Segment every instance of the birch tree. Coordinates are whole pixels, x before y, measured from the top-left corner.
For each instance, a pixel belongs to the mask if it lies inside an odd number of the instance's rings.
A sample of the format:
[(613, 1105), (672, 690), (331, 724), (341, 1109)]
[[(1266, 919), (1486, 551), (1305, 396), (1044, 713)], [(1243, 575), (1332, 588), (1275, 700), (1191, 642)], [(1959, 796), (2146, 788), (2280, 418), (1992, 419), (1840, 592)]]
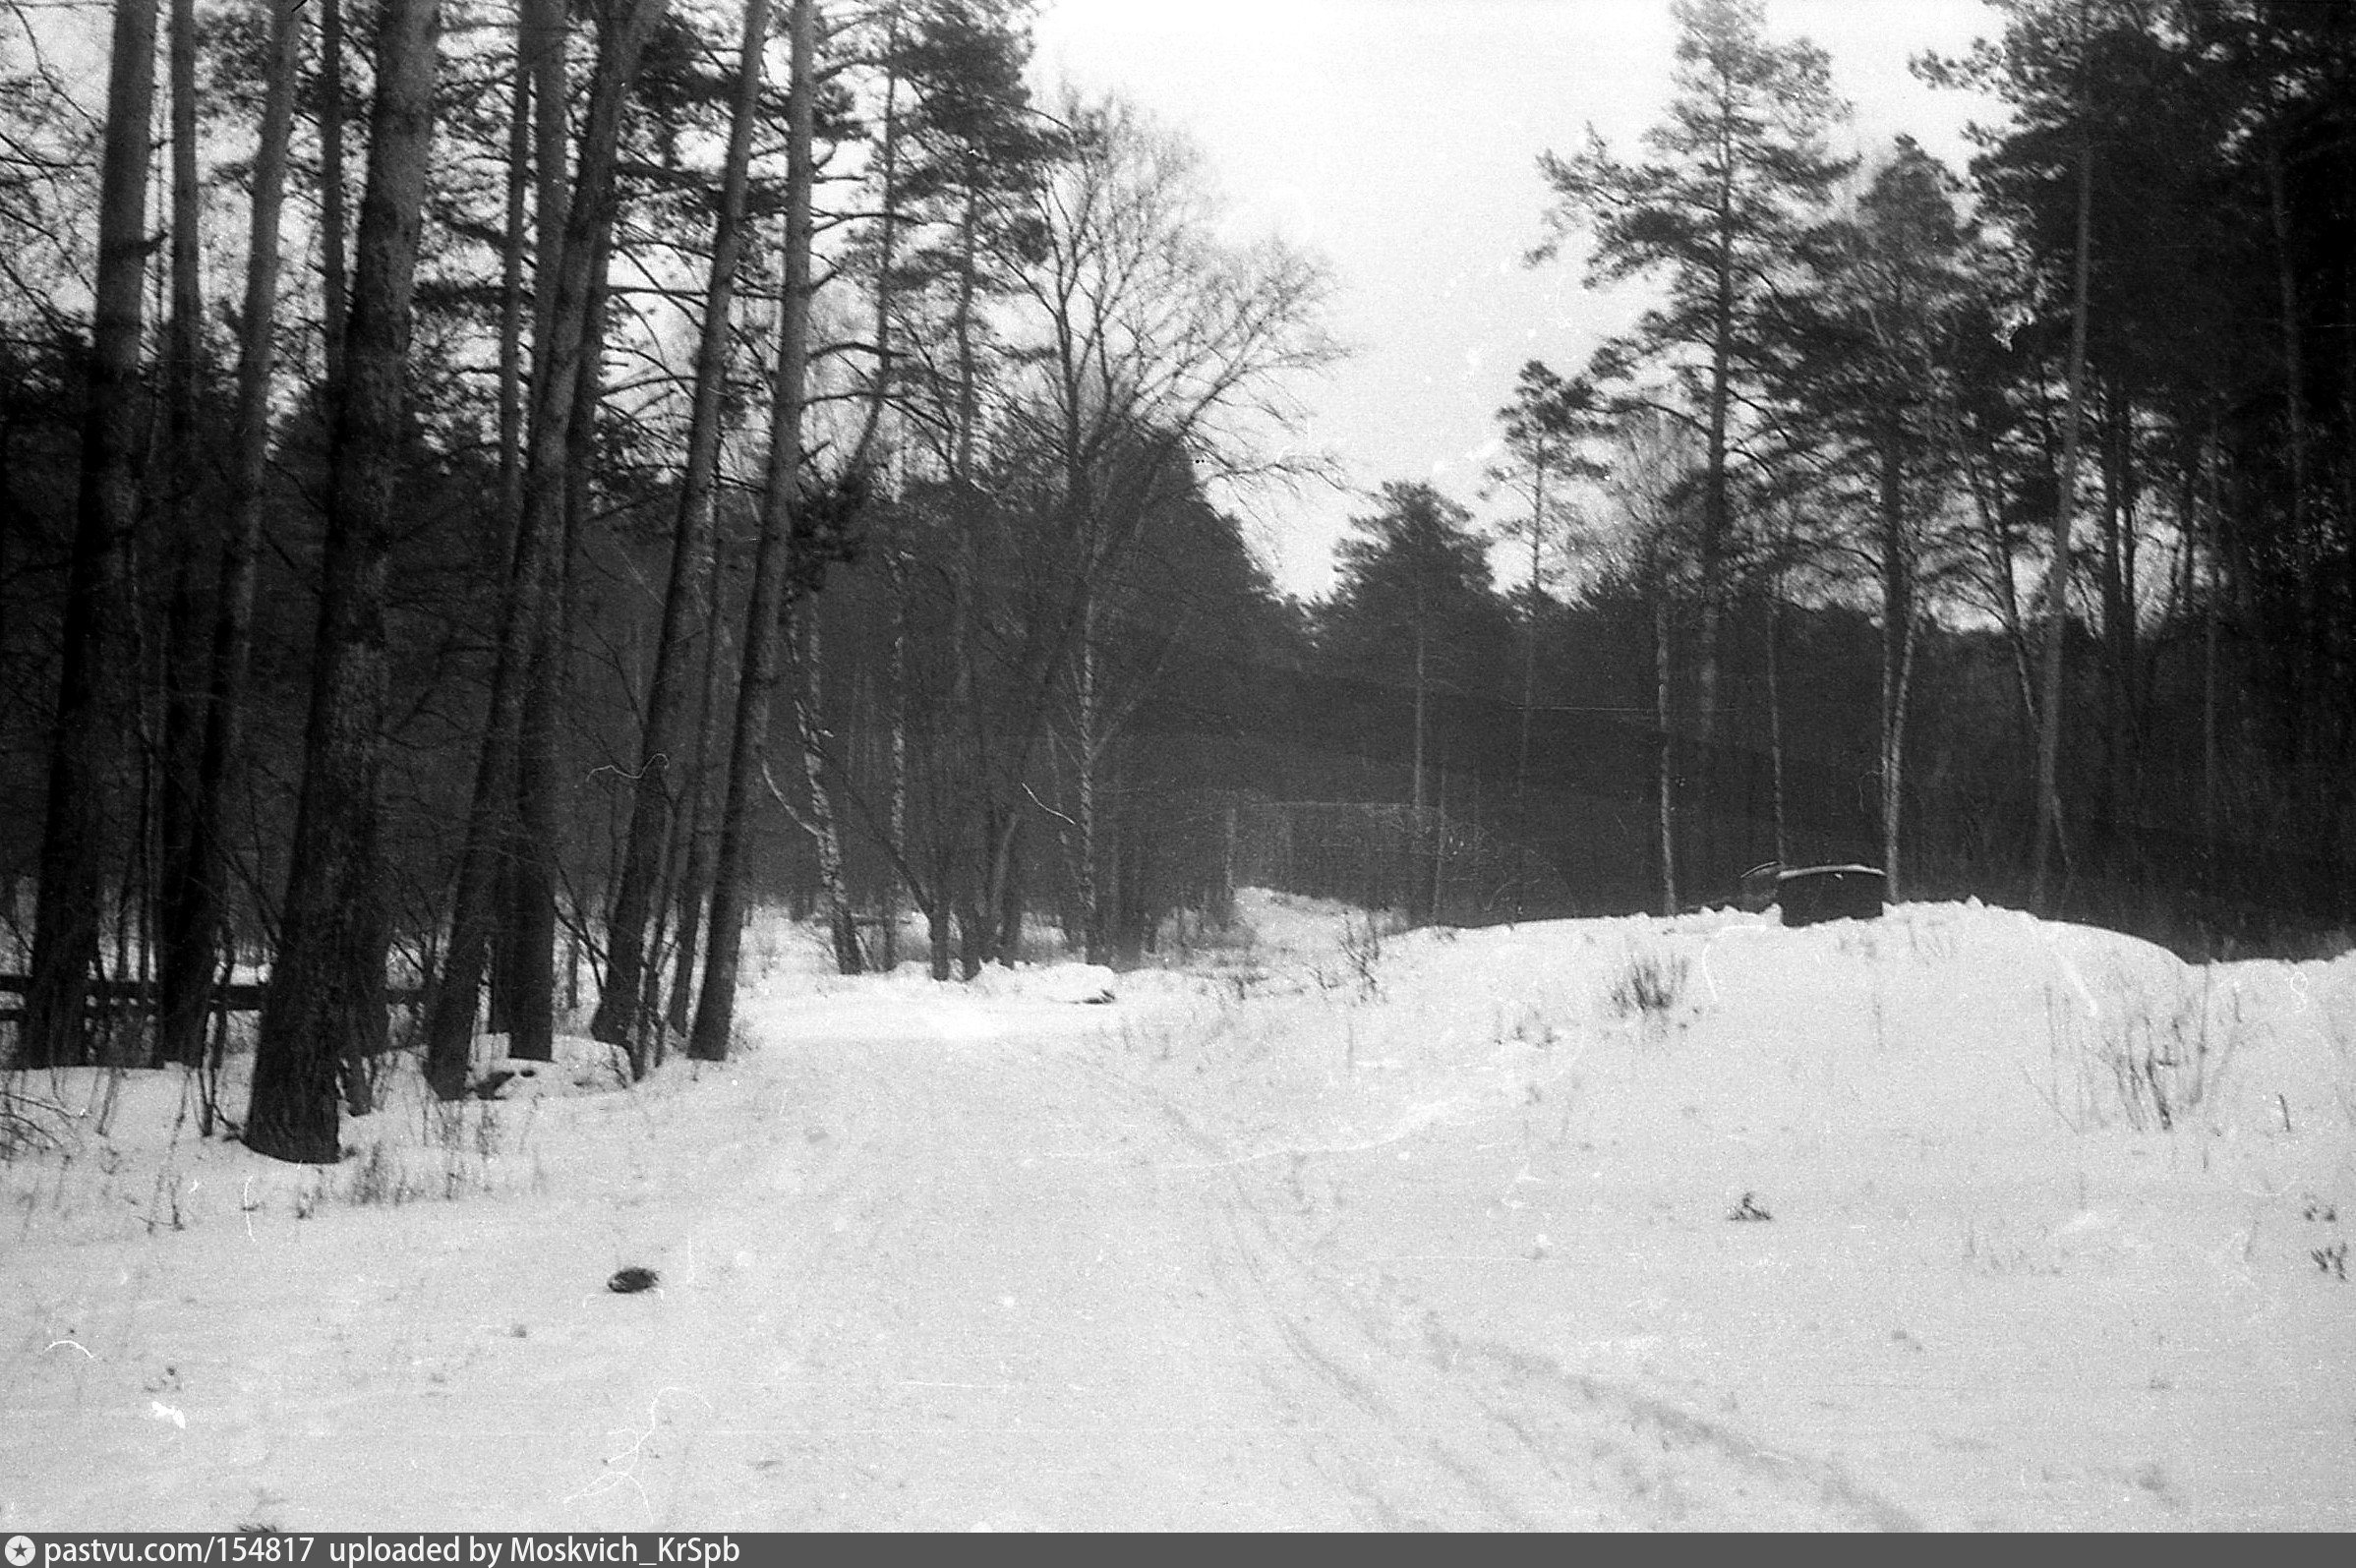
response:
[[(1320, 319), (1329, 283), (1321, 262), (1273, 238), (1234, 247), (1212, 237), (1216, 210), (1192, 148), (1117, 99), (1092, 103), (1068, 93), (1057, 110), (1071, 145), (1036, 190), (1030, 221), (1015, 230), (1028, 246), (1011, 347), (1024, 374), (1011, 381), (1005, 416), (1011, 447), (1039, 462), (1040, 560), (1052, 584), (1005, 654), (1006, 699), (992, 710), (1005, 737), (985, 767), (972, 810), (990, 825), (980, 848), (983, 908), (995, 907), (1008, 872), (1023, 781), (1051, 716), (1051, 694), (1074, 679), (1079, 838), (1093, 842), (1093, 767), (1103, 754), (1106, 722), (1119, 710), (1094, 691), (1086, 650), (1104, 582), (1135, 551), (1173, 478), (1235, 479), (1286, 464), (1279, 442), (1294, 427), (1301, 380), (1336, 355)], [(1082, 871), (1085, 927), (1101, 931), (1090, 892), (1092, 873)]]

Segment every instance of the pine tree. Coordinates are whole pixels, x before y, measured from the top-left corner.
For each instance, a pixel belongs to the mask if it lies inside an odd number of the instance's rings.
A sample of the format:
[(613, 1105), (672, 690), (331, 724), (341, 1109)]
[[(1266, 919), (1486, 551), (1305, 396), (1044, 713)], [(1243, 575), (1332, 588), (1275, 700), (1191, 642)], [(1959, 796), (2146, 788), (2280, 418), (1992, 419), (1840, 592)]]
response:
[[(485, 724), (444, 961), (427, 1018), (428, 1077), (444, 1098), (464, 1092), (483, 968), (495, 941), (517, 924), (513, 906), (501, 910), (502, 844), (518, 845), (519, 774), (527, 744), (550, 722), (551, 682), (533, 679), (535, 665), (551, 657), (562, 587), (576, 401), (595, 398), (598, 308), (614, 214), (614, 173), (621, 118), (647, 38), (665, 11), (665, 0), (613, 0), (600, 19), (597, 63), (575, 180), (566, 201), (560, 240), (547, 248), (547, 197), (543, 201), (539, 333), (524, 499), (500, 635), (490, 710)], [(544, 1057), (551, 1048), (546, 983), (535, 983), (524, 993), (529, 1015), (512, 1020), (522, 1049)], [(546, 924), (526, 925), (536, 940), (506, 946), (510, 964), (539, 980), (553, 962)], [(529, 878), (522, 886), (535, 904), (553, 896), (544, 881)]]
[(1569, 493), (1578, 480), (1603, 478), (1604, 469), (1584, 448), (1603, 432), (1595, 388), (1583, 378), (1565, 380), (1535, 359), (1525, 364), (1517, 377), (1514, 399), (1497, 413), (1503, 430), (1506, 459), (1492, 472), (1492, 479), (1527, 494), (1528, 511), (1511, 514), (1500, 528), (1501, 536), (1528, 547), (1528, 580), (1524, 588), (1523, 663), (1514, 783), (1516, 828), (1524, 862), (1514, 892), (1516, 917), (1522, 912), (1530, 880), (1529, 847), (1533, 838), (1529, 804), (1529, 783), (1541, 631), (1546, 610), (1555, 604), (1548, 592), (1548, 568), (1576, 546), (1577, 515)]
[(20, 1031), (22, 1065), (74, 1065), (84, 1060), (86, 989), (98, 960), (102, 866), (109, 837), (130, 671), (121, 637), (128, 558), (139, 506), (140, 356), (147, 251), (145, 210), (154, 76), (155, 0), (116, 0), (101, 177), (94, 315), (73, 538), (64, 608), (62, 670), (52, 731), (29, 990)]
[[(652, 1024), (655, 987), (649, 983), (647, 926), (655, 911), (663, 847), (674, 836), (673, 816), (687, 804), (679, 792), (691, 770), (674, 767), (673, 758), (686, 729), (695, 650), (710, 616), (715, 557), (721, 408), (731, 357), (734, 302), (745, 244), (750, 155), (759, 107), (770, 14), (769, 0), (747, 0), (696, 361), (671, 562), (646, 708), (631, 816), (609, 925), (606, 982), (590, 1031), (607, 1042), (637, 1041)], [(632, 1063), (644, 1066), (642, 1043)]]
[[(1532, 260), (1549, 260), (1582, 231), (1591, 242), (1586, 278), (1591, 289), (1641, 277), (1653, 278), (1665, 294), (1628, 334), (1605, 344), (1594, 364), (1599, 380), (1620, 382), (1653, 371), (1671, 377), (1669, 389), (1639, 395), (1692, 423), (1704, 441), (1705, 464), (1696, 536), (1695, 738), (1706, 760), (1716, 733), (1720, 686), (1720, 627), (1738, 542), (1736, 442), (1742, 430), (1742, 408), (1757, 395), (1763, 367), (1761, 314), (1797, 239), (1851, 165), (1825, 151), (1823, 137), (1847, 112), (1831, 92), (1827, 57), (1807, 41), (1780, 44), (1767, 40), (1761, 0), (1678, 0), (1674, 94), (1666, 119), (1645, 134), (1646, 160), (1622, 163), (1590, 128), (1587, 146), (1570, 156), (1544, 153), (1539, 165), (1554, 193), (1549, 238)], [(1705, 764), (1693, 809), (1706, 823), (1711, 791)]]
[(1783, 410), (1783, 440), (1816, 464), (1813, 485), (1834, 519), (1859, 519), (1831, 543), (1870, 571), (1878, 586), (1882, 626), (1879, 763), (1881, 861), (1892, 898), (1901, 887), (1906, 730), (1914, 663), (1932, 575), (1942, 564), (1941, 518), (1955, 466), (1949, 407), (1957, 339), (1971, 324), (1978, 287), (1970, 238), (1955, 210), (1955, 177), (1910, 139), (1904, 137), (1849, 210), (1808, 237), (1801, 251), (1811, 269), (1804, 285), (1786, 290), (1771, 316), (1781, 339), (1772, 387)]
[(761, 498), (761, 518), (728, 757), (720, 792), (720, 810), (706, 936), (706, 972), (687, 1048), (695, 1060), (725, 1061), (731, 1050), (743, 922), (749, 907), (746, 842), (756, 780), (765, 772), (771, 704), (779, 667), (781, 630), (790, 611), (797, 535), (809, 532), (802, 467), (809, 338), (816, 34), (813, 0), (790, 0), (791, 50), (783, 317), (771, 387), (769, 446)]
[(1338, 574), (1334, 591), (1317, 614), (1325, 656), (1359, 678), (1405, 693), (1410, 768), (1409, 803), (1419, 822), (1434, 805), (1432, 783), (1441, 706), (1447, 696), (1489, 695), (1494, 679), (1508, 667), (1509, 621), (1494, 591), (1485, 541), (1471, 528), (1471, 513), (1425, 483), (1390, 482), (1383, 487), (1377, 510), (1351, 518), (1352, 535), (1336, 549)]
[(295, 1163), (329, 1164), (339, 1160), (338, 1074), (346, 1060), (383, 1048), (387, 932), (379, 799), (387, 690), (384, 609), (391, 515), (408, 383), (413, 293), (439, 69), (440, 0), (385, 0), (377, 30), (377, 76), (355, 273), (331, 448), (332, 475), (302, 789), (291, 851), (282, 934), (262, 1015), (245, 1138), (256, 1151)]

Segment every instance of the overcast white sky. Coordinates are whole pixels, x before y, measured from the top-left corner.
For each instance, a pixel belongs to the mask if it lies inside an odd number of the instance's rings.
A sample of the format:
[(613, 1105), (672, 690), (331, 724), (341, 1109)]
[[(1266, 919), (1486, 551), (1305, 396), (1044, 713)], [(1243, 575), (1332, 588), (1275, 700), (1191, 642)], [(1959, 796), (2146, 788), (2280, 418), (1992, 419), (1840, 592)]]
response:
[[(1568, 374), (1637, 307), (1585, 293), (1577, 260), (1527, 269), (1519, 259), (1540, 239), (1547, 193), (1535, 168), (1542, 149), (1574, 150), (1591, 121), (1616, 150), (1630, 154), (1667, 100), (1674, 35), (1668, 0), (1044, 0), (1036, 25), (1038, 77), (1120, 89), (1201, 145), (1245, 232), (1276, 230), (1325, 256), (1339, 279), (1331, 328), (1357, 351), (1306, 394), (1316, 419), (1309, 444), (1332, 452), (1358, 492), (1259, 494), (1240, 506), (1285, 589), (1315, 595), (1330, 586), (1330, 548), (1384, 481), (1426, 478), (1487, 517), (1480, 480), (1517, 369), (1534, 356)], [(1856, 107), (1849, 150), (1875, 151), (1904, 130), (1960, 170), (1968, 157), (1962, 127), (1992, 108), (1916, 83), (1906, 62), (1923, 49), (1958, 52), (2001, 24), (1981, 0), (1767, 0), (1771, 35), (1810, 37), (1830, 54), (1838, 90)]]

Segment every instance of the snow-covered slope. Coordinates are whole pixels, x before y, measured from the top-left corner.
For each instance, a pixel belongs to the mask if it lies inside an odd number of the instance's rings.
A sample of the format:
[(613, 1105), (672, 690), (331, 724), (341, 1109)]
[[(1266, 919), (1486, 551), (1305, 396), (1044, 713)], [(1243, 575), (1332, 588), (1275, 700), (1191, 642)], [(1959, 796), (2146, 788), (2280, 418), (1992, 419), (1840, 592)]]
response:
[[(2340, 1273), (2356, 1219), (2356, 960), (2188, 967), (2148, 944), (1974, 905), (1901, 905), (1882, 920), (1792, 930), (1740, 913), (1402, 933), (1336, 906), (1251, 894), (1253, 939), (1124, 976), (1075, 965), (994, 972), (973, 986), (820, 973), (820, 944), (779, 923), (755, 932), (741, 1011), (749, 1052), (717, 1071), (677, 1063), (626, 1092), (588, 1041), (498, 1101), (434, 1107), (403, 1077), (334, 1171), (294, 1170), (196, 1135), (191, 1088), (176, 1074), (33, 1074), (6, 1079), (27, 1145), (0, 1172), (0, 1528), (614, 1528), (1354, 1526), (2349, 1528), (2356, 1520), (2356, 1287)], [(625, 1264), (659, 1273), (641, 1295), (605, 1288)]]

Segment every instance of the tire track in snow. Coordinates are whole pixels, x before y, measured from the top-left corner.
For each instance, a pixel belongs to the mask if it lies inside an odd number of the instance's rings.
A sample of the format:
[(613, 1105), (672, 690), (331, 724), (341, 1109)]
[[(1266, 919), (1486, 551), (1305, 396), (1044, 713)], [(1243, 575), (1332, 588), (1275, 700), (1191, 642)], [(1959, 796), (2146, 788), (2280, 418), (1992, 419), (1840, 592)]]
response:
[(681, 1265), (659, 1349), (613, 1408), (649, 1437), (630, 1457), (632, 1481), (589, 1501), (616, 1520), (765, 1528), (1347, 1526), (1392, 1529), (1902, 1527), (1910, 1521), (1821, 1465), (1791, 1459), (1639, 1390), (1564, 1373), (1546, 1358), (1455, 1335), (1304, 1233), (1303, 1159), (1243, 1159), (1181, 1103), (1072, 1038), (1008, 1038), (935, 1051), (915, 1043), (848, 1042), (824, 1053), (823, 1084), (799, 1074), (781, 1127), (697, 1174), (742, 1184), (687, 1201), (672, 1260)]
[[(711, 1521), (740, 1528), (1283, 1528), (1302, 1523), (1411, 1523), (1343, 1500), (1368, 1488), (1329, 1469), (1311, 1475), (1282, 1451), (1293, 1438), (1236, 1347), (1233, 1322), (1200, 1261), (1221, 1245), (1201, 1203), (1211, 1183), (1192, 1174), (1171, 1182), (1173, 1142), (1160, 1122), (1073, 1068), (1067, 1052), (999, 1039), (934, 1055), (923, 1042), (849, 1042), (828, 1049), (830, 1083), (778, 1128), (768, 1163), (748, 1163), (736, 1190), (704, 1194), (672, 1244), (680, 1272), (658, 1349), (615, 1407), (656, 1439), (629, 1453), (630, 1479), (582, 1500), (595, 1512), (631, 1528)], [(718, 1267), (735, 1245), (757, 1247), (761, 1257), (730, 1274)], [(709, 1402), (669, 1397), (652, 1416), (646, 1402), (668, 1385), (701, 1393)], [(714, 1261), (698, 1287), (684, 1267), (689, 1254)]]
[[(1197, 1124), (1173, 1098), (1152, 1086), (1098, 1069), (1160, 1112), (1182, 1140), (1222, 1176), (1230, 1199), (1222, 1207), (1233, 1257), (1249, 1290), (1240, 1290), (1216, 1253), (1208, 1259), (1243, 1316), (1265, 1311), (1296, 1366), (1365, 1419), (1351, 1435), (1386, 1453), (1386, 1465), (1359, 1456), (1344, 1472), (1392, 1478), (1424, 1465), (1413, 1490), (1444, 1526), (1505, 1528), (1637, 1527), (1905, 1531), (1922, 1528), (1907, 1511), (1857, 1485), (1834, 1465), (1774, 1451), (1739, 1431), (1628, 1386), (1563, 1371), (1553, 1360), (1499, 1344), (1458, 1338), (1428, 1309), (1412, 1335), (1400, 1331), (1401, 1310), (1321, 1265), (1282, 1233), (1281, 1215), (1256, 1191), (1268, 1181)], [(1379, 1513), (1415, 1519), (1416, 1507), (1384, 1494)]]

